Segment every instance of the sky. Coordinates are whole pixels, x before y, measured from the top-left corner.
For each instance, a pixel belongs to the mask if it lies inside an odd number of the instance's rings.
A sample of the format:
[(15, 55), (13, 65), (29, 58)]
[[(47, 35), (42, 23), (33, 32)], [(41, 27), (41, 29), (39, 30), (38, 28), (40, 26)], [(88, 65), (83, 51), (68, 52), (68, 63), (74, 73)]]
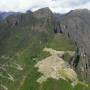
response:
[(90, 0), (0, 0), (0, 11), (12, 11), (19, 12), (17, 11), (25, 12), (26, 10), (30, 10), (34, 11), (40, 8), (48, 7), (54, 12), (61, 13), (65, 13), (70, 11), (71, 10), (77, 9), (81, 9), (85, 8), (90, 9)]

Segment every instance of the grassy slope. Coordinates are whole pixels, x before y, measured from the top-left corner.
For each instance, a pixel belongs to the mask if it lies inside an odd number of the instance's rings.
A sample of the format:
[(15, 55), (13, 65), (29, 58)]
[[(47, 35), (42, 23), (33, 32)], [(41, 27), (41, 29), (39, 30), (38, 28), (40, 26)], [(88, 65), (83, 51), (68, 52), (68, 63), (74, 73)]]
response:
[(72, 41), (67, 38), (62, 34), (56, 34), (54, 38), (51, 40), (47, 46), (47, 47), (52, 48), (56, 50), (65, 51), (75, 51), (75, 47)]

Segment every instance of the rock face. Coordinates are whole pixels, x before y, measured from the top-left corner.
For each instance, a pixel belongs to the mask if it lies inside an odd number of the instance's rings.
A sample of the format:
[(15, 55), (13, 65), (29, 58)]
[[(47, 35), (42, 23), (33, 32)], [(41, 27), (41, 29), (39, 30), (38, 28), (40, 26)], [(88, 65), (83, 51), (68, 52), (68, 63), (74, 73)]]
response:
[(38, 22), (37, 24), (36, 21), (33, 27), (34, 29), (38, 31), (42, 31), (47, 32), (46, 28), (49, 27), (49, 28), (52, 27), (52, 33), (53, 31), (54, 25), (55, 23), (53, 14), (51, 10), (47, 7), (45, 8), (43, 8), (38, 10), (34, 12), (33, 13), (34, 18), (36, 18)]
[[(89, 82), (90, 82), (90, 11), (86, 9), (81, 9), (83, 10), (76, 10), (72, 11), (65, 15), (64, 14), (61, 20), (60, 18), (60, 26), (62, 30), (63, 33), (69, 38), (73, 40), (76, 45), (79, 52), (80, 58), (78, 62), (77, 63), (76, 67), (75, 67), (79, 74), (81, 74), (83, 80), (85, 80)], [(74, 64), (76, 61), (73, 62), (73, 63)]]

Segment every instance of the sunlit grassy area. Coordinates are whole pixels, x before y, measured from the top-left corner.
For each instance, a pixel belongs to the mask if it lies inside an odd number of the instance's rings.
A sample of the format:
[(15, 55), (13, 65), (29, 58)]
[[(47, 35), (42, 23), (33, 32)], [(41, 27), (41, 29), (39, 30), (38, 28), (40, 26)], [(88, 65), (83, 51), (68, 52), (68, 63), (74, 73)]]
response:
[(76, 49), (72, 41), (64, 36), (63, 34), (58, 34), (53, 38), (52, 39), (47, 45), (48, 48), (52, 48), (56, 50), (64, 51), (68, 51), (66, 50), (71, 51), (77, 50)]

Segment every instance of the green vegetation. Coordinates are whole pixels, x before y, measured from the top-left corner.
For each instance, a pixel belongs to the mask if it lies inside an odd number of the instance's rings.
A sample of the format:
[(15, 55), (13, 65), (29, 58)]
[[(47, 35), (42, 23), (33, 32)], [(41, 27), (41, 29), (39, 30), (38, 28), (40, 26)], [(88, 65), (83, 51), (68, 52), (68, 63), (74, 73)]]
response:
[(75, 51), (76, 49), (72, 41), (67, 38), (62, 34), (60, 35), (61, 34), (57, 35), (51, 40), (47, 46), (47, 47), (52, 48), (59, 51), (59, 50), (62, 51)]
[(68, 53), (66, 53), (63, 55), (63, 59), (68, 62), (70, 61), (71, 57)]

